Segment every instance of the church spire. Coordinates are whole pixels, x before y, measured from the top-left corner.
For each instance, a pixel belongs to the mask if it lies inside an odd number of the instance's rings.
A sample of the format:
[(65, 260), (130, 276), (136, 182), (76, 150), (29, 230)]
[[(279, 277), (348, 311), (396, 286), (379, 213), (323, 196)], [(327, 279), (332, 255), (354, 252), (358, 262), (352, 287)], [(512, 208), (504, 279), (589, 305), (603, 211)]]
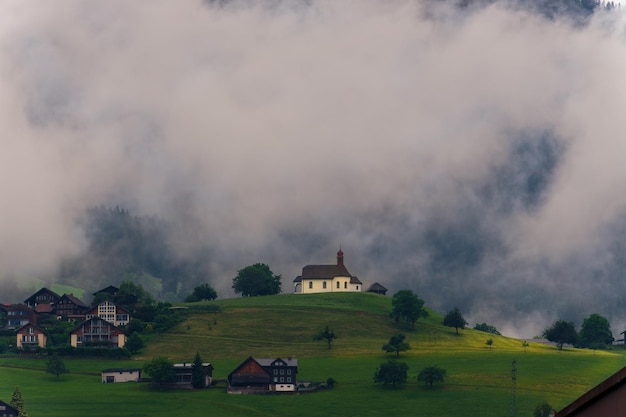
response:
[(341, 245), (337, 254), (337, 265), (343, 265), (343, 261), (344, 255), (341, 249)]

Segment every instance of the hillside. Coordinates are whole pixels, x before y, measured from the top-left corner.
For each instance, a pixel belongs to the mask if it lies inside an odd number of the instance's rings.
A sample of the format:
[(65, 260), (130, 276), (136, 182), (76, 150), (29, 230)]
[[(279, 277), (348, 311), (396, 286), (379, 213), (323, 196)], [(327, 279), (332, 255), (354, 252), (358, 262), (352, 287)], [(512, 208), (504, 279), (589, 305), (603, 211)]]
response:
[[(422, 353), (441, 349), (444, 345), (448, 351), (460, 350), (464, 351), (473, 350), (483, 351), (486, 347), (485, 342), (488, 338), (493, 338), (495, 348), (514, 352), (522, 350), (521, 341), (468, 329), (464, 330), (461, 337), (456, 336), (454, 329), (441, 326), (442, 316), (429, 309), (429, 317), (418, 320), (414, 330), (401, 323), (397, 324), (388, 316), (391, 310), (391, 298), (369, 293), (333, 293), (328, 294), (288, 294), (272, 296), (226, 299), (203, 304), (220, 306), (221, 311), (214, 313), (193, 314), (175, 330), (152, 341), (142, 356), (146, 358), (164, 354), (177, 359), (192, 357), (197, 350), (204, 355), (215, 359), (249, 356), (281, 356), (314, 357), (345, 356), (359, 354), (381, 354), (381, 347), (394, 333), (401, 332), (405, 333), (409, 342)], [(329, 351), (324, 343), (313, 341), (312, 337), (327, 325), (339, 336), (333, 343), (333, 348)], [(532, 343), (531, 351), (544, 350), (549, 347)]]
[[(537, 403), (546, 400), (558, 410), (597, 383), (623, 366), (624, 358), (622, 349), (609, 352), (572, 349), (559, 350), (532, 342), (525, 352), (519, 340), (466, 329), (457, 337), (453, 329), (441, 326), (441, 316), (433, 311), (412, 330), (396, 325), (388, 314), (391, 309), (391, 298), (365, 293), (338, 294), (286, 295), (221, 300), (202, 304), (221, 307), (219, 312), (191, 312), (186, 320), (173, 331), (154, 338), (135, 361), (66, 360), (71, 372), (57, 383), (52, 376), (45, 374), (45, 360), (0, 358), (0, 398), (9, 398), (14, 387), (19, 385), (26, 398), (29, 415), (65, 416), (170, 416), (174, 410), (187, 416), (204, 416), (208, 406), (218, 415), (232, 417), (267, 416), (317, 416), (326, 414), (348, 416), (417, 415), (430, 417), (465, 416), (500, 417), (511, 413), (511, 365), (515, 360), (517, 371), (516, 398), (517, 416), (529, 416)], [(191, 361), (196, 352), (215, 366), (214, 377), (221, 380), (248, 356), (293, 356), (299, 359), (299, 381), (323, 381), (332, 376), (337, 382), (335, 389), (308, 395), (264, 396), (227, 395), (223, 385), (200, 391), (156, 391), (147, 384), (100, 384), (100, 369), (122, 366), (141, 366), (144, 360), (160, 355), (179, 361)], [(373, 373), (379, 365), (394, 356), (383, 352), (381, 348), (391, 335), (400, 331), (406, 334), (412, 348), (398, 358), (409, 366), (409, 380), (397, 389), (373, 384)], [(415, 381), (418, 371), (428, 365), (439, 365), (448, 371), (445, 384), (430, 389)], [(321, 342), (313, 341), (312, 336), (328, 324), (338, 336), (330, 350)], [(492, 349), (484, 343), (489, 337), (494, 339)]]

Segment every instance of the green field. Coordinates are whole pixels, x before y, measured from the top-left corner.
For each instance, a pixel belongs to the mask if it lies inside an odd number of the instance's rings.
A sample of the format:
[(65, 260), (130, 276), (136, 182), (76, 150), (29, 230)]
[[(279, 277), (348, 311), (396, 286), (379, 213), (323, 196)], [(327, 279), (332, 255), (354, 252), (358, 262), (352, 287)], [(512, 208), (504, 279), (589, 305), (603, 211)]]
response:
[[(571, 349), (559, 351), (552, 347), (533, 343), (524, 351), (520, 341), (466, 329), (456, 336), (453, 328), (441, 327), (441, 316), (431, 311), (430, 317), (419, 321), (414, 330), (398, 327), (388, 316), (391, 306), (391, 298), (368, 294), (289, 295), (221, 300), (210, 303), (222, 307), (217, 313), (192, 314), (175, 331), (154, 338), (135, 361), (65, 360), (72, 373), (63, 376), (59, 382), (44, 372), (45, 360), (0, 357), (0, 399), (8, 401), (15, 387), (20, 385), (29, 416), (195, 416), (314, 416), (327, 415), (350, 416), (511, 416), (511, 366), (514, 359), (517, 367), (516, 406), (518, 416), (531, 416), (535, 405), (544, 399), (559, 409), (626, 364), (622, 348), (607, 352)], [(335, 389), (311, 394), (272, 396), (227, 395), (223, 385), (200, 391), (171, 390), (161, 391), (144, 384), (133, 383), (104, 385), (100, 383), (99, 371), (107, 367), (140, 366), (151, 357), (165, 355), (176, 361), (191, 361), (196, 352), (215, 366), (214, 378), (223, 378), (249, 355), (260, 357), (293, 356), (299, 359), (299, 380), (325, 381), (330, 376), (337, 381)], [(373, 384), (373, 373), (379, 364), (393, 357), (380, 349), (391, 335), (400, 331), (406, 334), (412, 349), (399, 357), (409, 365), (409, 382), (397, 389)], [(437, 365), (446, 369), (449, 374), (444, 384), (431, 390), (416, 382), (416, 374), (427, 365)], [(330, 351), (323, 342), (312, 341), (312, 336), (328, 324), (338, 336)], [(491, 350), (485, 343), (490, 336), (494, 341)]]

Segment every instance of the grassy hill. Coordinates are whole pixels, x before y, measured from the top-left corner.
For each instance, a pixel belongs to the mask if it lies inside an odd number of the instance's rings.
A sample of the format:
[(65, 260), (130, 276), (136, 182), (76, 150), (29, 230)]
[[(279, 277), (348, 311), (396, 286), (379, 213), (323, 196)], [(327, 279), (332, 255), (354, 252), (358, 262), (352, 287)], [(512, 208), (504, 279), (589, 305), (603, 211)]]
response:
[[(456, 337), (454, 329), (441, 326), (441, 316), (431, 310), (429, 318), (419, 320), (414, 330), (399, 326), (390, 319), (391, 298), (361, 293), (357, 294), (296, 294), (222, 300), (209, 303), (221, 307), (219, 312), (190, 314), (187, 320), (171, 332), (152, 341), (135, 362), (67, 361), (73, 373), (63, 377), (59, 384), (43, 371), (45, 361), (8, 359), (0, 359), (0, 399), (8, 400), (15, 386), (20, 384), (30, 415), (63, 416), (89, 415), (94, 416), (168, 416), (175, 412), (188, 416), (204, 416), (208, 412), (223, 416), (316, 416), (328, 414), (346, 416), (502, 416), (511, 414), (511, 367), (514, 359), (517, 367), (516, 402), (517, 416), (530, 416), (535, 405), (544, 399), (559, 409), (625, 364), (622, 349), (608, 352), (571, 349), (559, 351), (552, 347), (533, 343), (524, 351), (521, 341), (467, 329)], [(215, 378), (225, 378), (231, 370), (248, 356), (293, 356), (299, 359), (299, 380), (325, 381), (330, 376), (338, 382), (334, 390), (312, 394), (291, 396), (247, 396), (227, 395), (223, 387), (200, 391), (159, 392), (144, 384), (100, 384), (97, 372), (107, 367), (126, 365), (141, 365), (143, 360), (162, 355), (178, 361), (191, 361), (196, 352), (215, 365)], [(373, 374), (377, 366), (394, 356), (383, 352), (381, 347), (396, 332), (404, 332), (413, 349), (399, 356), (409, 367), (409, 381), (397, 390), (373, 384)], [(439, 365), (448, 371), (446, 383), (431, 390), (416, 382), (416, 376), (420, 369), (430, 365)], [(313, 341), (313, 335), (328, 324), (338, 336), (330, 351), (323, 342)], [(489, 337), (494, 339), (492, 349), (484, 343)]]

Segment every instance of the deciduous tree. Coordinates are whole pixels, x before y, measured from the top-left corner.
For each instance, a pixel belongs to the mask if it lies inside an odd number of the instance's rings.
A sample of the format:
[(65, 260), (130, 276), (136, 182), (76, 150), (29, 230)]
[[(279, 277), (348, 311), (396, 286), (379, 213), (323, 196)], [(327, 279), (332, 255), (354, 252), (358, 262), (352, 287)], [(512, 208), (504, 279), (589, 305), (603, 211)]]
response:
[(587, 347), (600, 347), (612, 344), (614, 339), (610, 327), (609, 321), (603, 316), (595, 313), (584, 319), (579, 335), (579, 340), (582, 346)]
[(328, 325), (327, 325), (324, 330), (321, 331), (313, 337), (313, 340), (320, 341), (324, 341), (327, 343), (328, 349), (331, 349), (331, 344), (334, 339), (336, 339), (336, 335), (334, 333), (331, 329), (330, 330)]
[(411, 328), (414, 328), (416, 321), (421, 317), (428, 317), (428, 312), (423, 308), (424, 304), (424, 300), (420, 299), (412, 290), (401, 290), (394, 294), (392, 301), (392, 310), (391, 315), (397, 323), (401, 318), (411, 324)]
[(547, 328), (543, 331), (542, 336), (546, 338), (550, 341), (557, 343), (558, 350), (562, 350), (563, 344), (575, 344), (578, 338), (578, 334), (577, 333), (574, 325), (572, 322), (568, 322), (564, 320), (557, 320), (553, 325)]
[(459, 332), (459, 328), (463, 329), (467, 323), (459, 309), (455, 307), (455, 308), (447, 313), (443, 320), (443, 325), (450, 327), (454, 327), (458, 336)]
[(405, 335), (401, 333), (392, 336), (387, 344), (383, 345), (382, 349), (389, 353), (396, 353), (396, 357), (399, 357), (399, 352), (410, 350), (410, 344), (405, 341)]
[(144, 364), (144, 372), (150, 376), (153, 384), (157, 385), (161, 385), (175, 381), (175, 372), (173, 363), (165, 357), (157, 357)]
[(534, 417), (549, 417), (552, 413), (552, 408), (548, 402), (544, 401), (538, 404), (537, 404), (534, 410)]
[(217, 294), (215, 290), (207, 283), (202, 283), (204, 284), (199, 285), (194, 288), (192, 293), (184, 300), (187, 302), (197, 302), (206, 300), (208, 301), (213, 300), (217, 298)]
[(136, 354), (144, 347), (144, 343), (141, 337), (139, 334), (135, 332), (130, 335), (126, 341), (124, 347), (129, 351), (131, 355), (135, 355)]
[(422, 369), (418, 374), (417, 379), (420, 382), (425, 382), (431, 389), (434, 383), (438, 382), (443, 384), (447, 371), (437, 366), (430, 366)]
[(407, 379), (408, 365), (403, 362), (398, 362), (395, 360), (391, 360), (380, 365), (375, 372), (374, 377), (374, 383), (383, 383), (384, 385), (391, 384), (394, 388), (398, 385), (405, 383)]
[(58, 355), (55, 354), (50, 357), (46, 363), (46, 372), (52, 374), (56, 376), (56, 380), (59, 380), (61, 374), (68, 373), (69, 371), (62, 360)]
[(496, 335), (501, 335), (501, 333), (497, 330), (495, 326), (490, 325), (486, 323), (479, 323), (474, 326), (474, 329), (477, 330), (489, 333)]
[(281, 291), (281, 275), (274, 275), (267, 264), (260, 263), (245, 267), (238, 271), (238, 275), (234, 278), (232, 287), (236, 293), (239, 293), (243, 296), (258, 296), (279, 294)]

